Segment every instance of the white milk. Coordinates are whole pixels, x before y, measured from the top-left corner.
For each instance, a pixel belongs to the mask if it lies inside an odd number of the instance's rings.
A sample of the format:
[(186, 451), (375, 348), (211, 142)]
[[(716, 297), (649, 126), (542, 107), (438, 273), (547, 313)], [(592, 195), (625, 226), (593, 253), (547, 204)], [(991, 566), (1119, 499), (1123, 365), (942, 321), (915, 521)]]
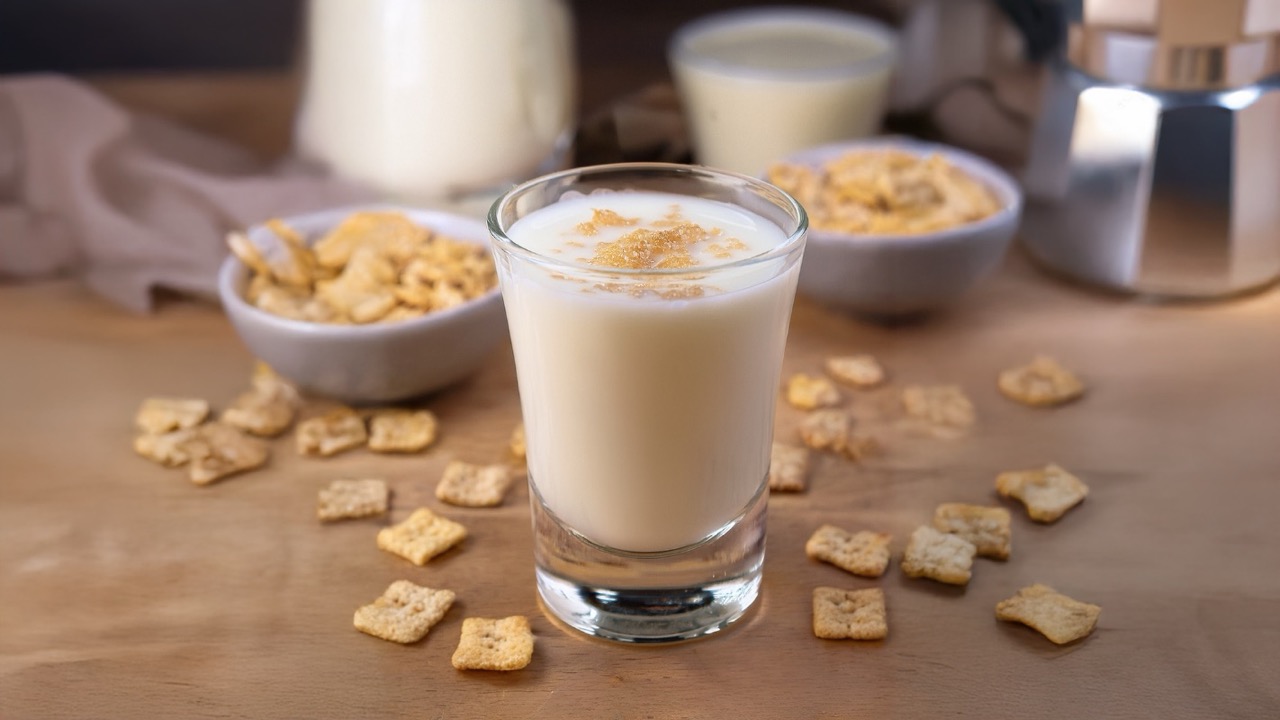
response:
[[(536, 490), (551, 511), (573, 529), (597, 544), (628, 551), (666, 551), (696, 543), (737, 517), (761, 488), (767, 474), (778, 380), (798, 268), (782, 257), (740, 267), (709, 269), (699, 282), (681, 281), (660, 288), (699, 286), (702, 296), (670, 298), (651, 292), (636, 294), (582, 280), (589, 272), (542, 267), (514, 257), (503, 289), (515, 355), (527, 435), (529, 473)], [(698, 198), (647, 192), (620, 192), (565, 200), (538, 210), (514, 223), (507, 234), (513, 242), (559, 263), (590, 260), (599, 244), (668, 216), (675, 203), (686, 219), (722, 234), (698, 245), (691, 254), (698, 265), (731, 263), (775, 248), (787, 239), (777, 226), (736, 206)], [(574, 229), (601, 207), (641, 221), (635, 227), (600, 227), (598, 235), (586, 237)]]
[(306, 80), (296, 131), (299, 153), (327, 164), (340, 174), (402, 199), (432, 200), (529, 178), (558, 164), (557, 154), (567, 149), (575, 110), (576, 96), (571, 18), (563, 0), (310, 0)]
[(701, 163), (755, 175), (791, 152), (819, 144), (875, 134), (881, 125), (895, 53), (893, 33), (874, 22), (847, 13), (809, 9), (770, 9), (727, 12), (686, 26), (674, 37), (669, 60), (692, 131), (697, 158)]

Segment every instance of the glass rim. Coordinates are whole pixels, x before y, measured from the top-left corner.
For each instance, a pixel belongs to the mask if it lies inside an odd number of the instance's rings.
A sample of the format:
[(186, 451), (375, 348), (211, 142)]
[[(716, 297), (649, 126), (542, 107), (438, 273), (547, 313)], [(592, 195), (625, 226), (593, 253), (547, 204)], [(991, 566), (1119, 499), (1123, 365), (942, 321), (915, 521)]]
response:
[[(828, 80), (868, 74), (891, 66), (897, 61), (899, 35), (893, 28), (873, 18), (834, 8), (771, 6), (731, 9), (695, 19), (678, 28), (668, 42), (668, 57), (671, 64), (682, 63), (690, 67), (728, 77), (798, 82)], [(750, 67), (708, 56), (690, 47), (692, 40), (727, 29), (741, 27), (756, 27), (775, 28), (779, 23), (808, 24), (853, 31), (880, 41), (884, 46), (870, 56), (825, 68), (809, 69), (791, 69)]]
[[(540, 176), (513, 187), (494, 201), (487, 214), (487, 225), (496, 250), (554, 269), (616, 277), (679, 277), (696, 274), (702, 275), (755, 265), (787, 256), (803, 243), (809, 229), (808, 215), (801, 204), (787, 192), (768, 182), (749, 175), (707, 166), (652, 162), (632, 162), (576, 167)], [(765, 200), (773, 200), (768, 195), (776, 195), (781, 202), (778, 206), (796, 221), (795, 228), (789, 231), (784, 228), (785, 240), (763, 252), (747, 257), (714, 264), (675, 268), (617, 268), (555, 257), (532, 250), (514, 241), (501, 225), (500, 216), (515, 198), (535, 187), (575, 176), (586, 177), (635, 172), (648, 172), (681, 176), (706, 176), (742, 181), (753, 190), (764, 191), (761, 195)]]

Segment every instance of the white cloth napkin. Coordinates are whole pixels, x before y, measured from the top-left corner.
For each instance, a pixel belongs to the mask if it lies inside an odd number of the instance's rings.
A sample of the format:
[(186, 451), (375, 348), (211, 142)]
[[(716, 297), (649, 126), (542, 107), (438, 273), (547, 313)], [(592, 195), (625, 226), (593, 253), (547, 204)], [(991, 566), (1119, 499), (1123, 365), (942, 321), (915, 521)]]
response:
[(204, 297), (216, 297), (216, 271), (226, 254), (225, 233), (273, 217), (369, 200), (373, 193), (294, 163), (265, 167), (241, 148), (158, 119), (131, 114), (83, 84), (62, 76), (0, 77), (0, 280), (78, 274), (97, 293), (140, 313), (151, 309), (157, 288)]

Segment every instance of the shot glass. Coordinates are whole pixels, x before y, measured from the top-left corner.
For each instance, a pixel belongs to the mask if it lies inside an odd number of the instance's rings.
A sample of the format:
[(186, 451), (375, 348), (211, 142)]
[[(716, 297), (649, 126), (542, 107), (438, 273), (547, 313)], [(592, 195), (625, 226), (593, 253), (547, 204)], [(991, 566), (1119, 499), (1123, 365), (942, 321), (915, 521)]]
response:
[(669, 43), (668, 60), (688, 121), (696, 159), (702, 164), (758, 175), (772, 162), (803, 148), (877, 134), (885, 111), (891, 74), (897, 59), (897, 35), (887, 26), (859, 15), (831, 9), (771, 7), (727, 11), (701, 18), (679, 28)]
[(545, 609), (571, 627), (592, 635), (627, 642), (660, 642), (694, 638), (717, 631), (741, 616), (757, 598), (764, 555), (768, 471), (780, 370), (808, 221), (802, 206), (783, 191), (752, 177), (708, 168), (644, 163), (580, 168), (544, 176), (514, 188), (492, 206), (488, 218), (515, 357), (525, 429), (538, 591)]

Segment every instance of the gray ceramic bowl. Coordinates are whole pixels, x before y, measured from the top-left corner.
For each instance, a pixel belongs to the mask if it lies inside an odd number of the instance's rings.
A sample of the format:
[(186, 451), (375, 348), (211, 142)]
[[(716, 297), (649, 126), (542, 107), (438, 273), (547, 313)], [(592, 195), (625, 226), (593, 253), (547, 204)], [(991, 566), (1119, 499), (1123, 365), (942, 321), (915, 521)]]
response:
[(940, 154), (951, 164), (987, 186), (1002, 207), (997, 213), (980, 221), (933, 233), (895, 236), (857, 234), (810, 230), (800, 273), (799, 290), (811, 298), (836, 308), (862, 314), (889, 317), (916, 314), (939, 308), (957, 298), (998, 267), (1015, 233), (1022, 207), (1022, 193), (1013, 179), (997, 167), (975, 155), (947, 146), (894, 137), (837, 143), (803, 150), (783, 158), (783, 162), (817, 166), (851, 151), (897, 149), (920, 155)]
[[(250, 273), (243, 263), (231, 255), (220, 268), (218, 287), (222, 304), (244, 343), (255, 355), (306, 391), (353, 403), (377, 403), (404, 399), (437, 390), (461, 380), (476, 370), (487, 354), (508, 334), (500, 291), (496, 287), (483, 296), (453, 308), (394, 323), (359, 325), (333, 325), (293, 320), (273, 315), (254, 307), (243, 298)], [(418, 224), (457, 239), (488, 247), (487, 227), (482, 221), (446, 213), (393, 207), (332, 209), (283, 219), (312, 242), (352, 212), (369, 209), (398, 210)], [(261, 242), (270, 231), (259, 225), (249, 230), (250, 239)]]

